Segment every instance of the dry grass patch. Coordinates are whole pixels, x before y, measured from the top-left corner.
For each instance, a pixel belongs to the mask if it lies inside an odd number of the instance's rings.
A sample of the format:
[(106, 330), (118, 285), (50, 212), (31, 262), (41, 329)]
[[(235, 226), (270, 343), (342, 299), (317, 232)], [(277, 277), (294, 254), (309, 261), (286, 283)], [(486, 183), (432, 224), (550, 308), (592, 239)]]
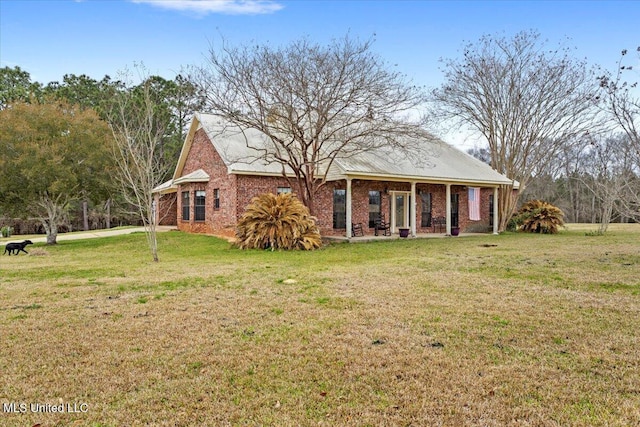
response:
[(143, 235), (67, 243), (48, 249), (49, 257), (6, 257), (0, 269), (0, 396), (2, 402), (87, 403), (87, 413), (0, 413), (0, 425), (133, 425), (475, 425), (490, 426), (519, 425), (624, 426), (640, 424), (639, 310), (638, 230), (598, 237), (570, 231), (556, 236), (515, 235), (334, 245), (312, 253), (295, 252), (241, 251), (218, 239), (174, 233), (161, 234), (161, 263), (149, 263)]

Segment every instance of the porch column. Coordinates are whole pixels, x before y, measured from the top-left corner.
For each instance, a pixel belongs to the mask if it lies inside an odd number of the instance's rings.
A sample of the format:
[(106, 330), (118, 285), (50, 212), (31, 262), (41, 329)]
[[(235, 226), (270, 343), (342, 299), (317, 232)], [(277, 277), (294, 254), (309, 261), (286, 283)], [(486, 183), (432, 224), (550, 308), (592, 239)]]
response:
[(348, 177), (346, 179), (346, 238), (351, 240), (352, 234), (352, 197), (351, 193), (352, 189), (351, 190), (352, 179)]
[(411, 182), (411, 189), (410, 220), (410, 225), (411, 233), (412, 237), (416, 237), (417, 232), (416, 223), (416, 206), (417, 202), (416, 195), (416, 182)]
[(493, 196), (493, 234), (498, 234), (499, 215), (498, 202), (498, 198), (499, 188), (495, 186)]
[(449, 236), (451, 235), (451, 184), (446, 184), (446, 235)]

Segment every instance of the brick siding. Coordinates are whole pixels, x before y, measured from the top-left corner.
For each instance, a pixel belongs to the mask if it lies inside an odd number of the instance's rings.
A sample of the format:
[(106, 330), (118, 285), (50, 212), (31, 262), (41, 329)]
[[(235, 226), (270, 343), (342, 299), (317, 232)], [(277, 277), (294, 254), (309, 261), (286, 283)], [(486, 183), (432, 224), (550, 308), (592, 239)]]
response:
[[(178, 186), (177, 199), (177, 222), (179, 230), (198, 233), (233, 235), (235, 227), (237, 211), (236, 206), (236, 184), (237, 176), (228, 174), (226, 166), (202, 128), (196, 132), (182, 172), (183, 176), (202, 168), (210, 177), (209, 182), (201, 182), (185, 183)], [(195, 191), (205, 190), (205, 221), (196, 221), (194, 213)], [(189, 220), (182, 220), (182, 191), (190, 191), (190, 211)], [(219, 189), (220, 199), (219, 209), (214, 207), (214, 189)]]
[[(182, 172), (183, 176), (202, 168), (211, 177), (208, 183), (185, 183), (178, 186), (175, 205), (176, 211), (175, 222), (180, 230), (189, 232), (214, 234), (232, 236), (235, 232), (235, 224), (253, 197), (266, 192), (276, 193), (278, 187), (290, 187), (289, 181), (282, 177), (227, 174), (226, 166), (201, 128), (196, 132)], [(369, 190), (379, 191), (381, 196), (381, 211), (389, 222), (392, 191), (410, 192), (411, 187), (410, 183), (359, 180), (352, 180), (352, 223), (362, 223), (365, 234), (373, 234), (373, 229), (369, 229)], [(314, 209), (318, 227), (323, 235), (345, 235), (345, 229), (333, 229), (333, 189), (346, 189), (346, 181), (342, 180), (325, 184), (314, 200)], [(489, 231), (489, 201), (494, 189), (484, 187), (481, 191), (481, 221), (470, 221), (468, 213), (468, 196), (467, 187), (459, 186), (451, 186), (451, 194), (459, 194), (459, 226), (462, 231)], [(432, 207), (432, 218), (445, 217), (446, 203), (446, 186), (441, 184), (417, 184), (416, 224), (418, 233), (434, 232), (432, 227), (421, 227), (422, 205), (419, 193), (431, 193)], [(204, 190), (206, 195), (205, 221), (195, 221), (194, 214), (195, 191)], [(182, 220), (182, 191), (190, 191), (190, 220)], [(214, 209), (214, 188), (220, 191), (220, 209)], [(291, 190), (297, 192), (295, 186)]]
[(156, 218), (158, 225), (177, 225), (177, 208), (176, 193), (168, 193), (170, 194), (156, 195), (155, 197), (156, 205), (157, 209)]

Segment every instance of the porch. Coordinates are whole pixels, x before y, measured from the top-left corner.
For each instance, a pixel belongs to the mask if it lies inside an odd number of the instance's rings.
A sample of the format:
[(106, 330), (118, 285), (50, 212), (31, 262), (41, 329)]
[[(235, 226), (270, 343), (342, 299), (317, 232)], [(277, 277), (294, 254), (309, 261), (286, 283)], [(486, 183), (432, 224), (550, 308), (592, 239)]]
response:
[(457, 238), (482, 237), (493, 236), (493, 234), (488, 233), (466, 232), (465, 233), (461, 233), (457, 236), (452, 236), (445, 233), (418, 233), (414, 236), (410, 236), (406, 238), (402, 238), (397, 234), (393, 234), (390, 236), (383, 236), (367, 235), (348, 238), (336, 235), (332, 236), (322, 236), (322, 240), (329, 242), (339, 242), (362, 243), (377, 241), (402, 240), (425, 239)]
[(393, 237), (401, 230), (413, 237), (432, 237), (436, 235), (448, 236), (462, 232), (466, 234), (484, 234), (479, 228), (488, 227), (487, 231), (497, 234), (498, 218), (497, 203), (492, 202), (497, 199), (499, 187), (495, 182), (443, 181), (419, 179), (410, 180), (397, 177), (374, 177), (359, 175), (347, 175), (343, 180), (334, 181), (333, 222), (333, 232), (325, 233), (346, 239), (361, 239), (361, 237), (353, 237), (352, 225), (359, 225), (359, 230), (364, 230), (365, 239), (371, 235), (375, 215), (383, 216)]

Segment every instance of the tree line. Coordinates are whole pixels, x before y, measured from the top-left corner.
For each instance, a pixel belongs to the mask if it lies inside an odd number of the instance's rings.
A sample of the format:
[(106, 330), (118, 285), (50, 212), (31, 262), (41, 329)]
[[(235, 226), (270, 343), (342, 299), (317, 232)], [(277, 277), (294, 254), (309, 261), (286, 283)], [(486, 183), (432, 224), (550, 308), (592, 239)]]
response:
[[(444, 122), (463, 127), (480, 136), (484, 144), (473, 152), (512, 180), (520, 191), (503, 188), (498, 201), (502, 230), (523, 199), (538, 198), (558, 203), (571, 221), (598, 221), (606, 225), (614, 218), (639, 219), (640, 140), (638, 133), (640, 106), (631, 57), (636, 60), (640, 52), (623, 51), (619, 62), (610, 70), (593, 66), (575, 57), (566, 45), (552, 46), (535, 31), (522, 31), (511, 37), (490, 34), (463, 46), (461, 56), (442, 60), (443, 85), (431, 89), (418, 85), (372, 51), (373, 39), (338, 38), (323, 46), (305, 38), (280, 47), (268, 45), (232, 46), (225, 42), (210, 48), (207, 62), (172, 80), (142, 74), (138, 85), (126, 78), (115, 80), (106, 75), (100, 82), (83, 75), (65, 75), (62, 81), (44, 85), (31, 81), (29, 74), (18, 67), (0, 69), (0, 208), (3, 215), (32, 215), (40, 217), (45, 228), (81, 205), (135, 207), (142, 222), (148, 224), (151, 213), (150, 187), (169, 177), (177, 159), (187, 125), (194, 111), (207, 111), (240, 128), (260, 130), (266, 137), (263, 145), (255, 148), (255, 159), (277, 164), (313, 215), (315, 196), (326, 181), (331, 162), (383, 145), (406, 153), (409, 159), (436, 126)], [(132, 167), (145, 163), (153, 176), (131, 174)]]
[[(550, 157), (541, 169), (531, 178), (520, 199), (521, 203), (532, 200), (544, 200), (561, 209), (567, 223), (589, 223), (598, 224), (600, 233), (606, 232), (608, 225), (613, 222), (640, 222), (640, 205), (638, 199), (640, 188), (640, 177), (638, 169), (637, 154), (628, 136), (624, 133), (614, 133), (610, 135), (590, 136), (584, 139), (581, 144), (564, 148), (554, 157)], [(470, 154), (489, 164), (490, 160), (487, 148), (475, 148), (468, 151)]]
[[(128, 196), (132, 190), (121, 185), (115, 139), (124, 122), (135, 120), (150, 120), (150, 127), (156, 130), (153, 159), (159, 167), (153, 181), (167, 179), (178, 158), (186, 127), (192, 115), (200, 106), (194, 85), (181, 74), (170, 80), (157, 76), (144, 76), (140, 84), (131, 83), (131, 73), (124, 72), (119, 80), (106, 76), (99, 81), (84, 75), (66, 74), (60, 82), (51, 82), (45, 85), (31, 80), (30, 74), (19, 67), (0, 68), (0, 220), (23, 233), (45, 230), (48, 243), (55, 243), (60, 226), (64, 231), (95, 228), (110, 228), (115, 220), (116, 225), (140, 223), (137, 207)], [(118, 113), (124, 97), (130, 101), (126, 116)], [(134, 109), (134, 105), (149, 107), (144, 118)]]

